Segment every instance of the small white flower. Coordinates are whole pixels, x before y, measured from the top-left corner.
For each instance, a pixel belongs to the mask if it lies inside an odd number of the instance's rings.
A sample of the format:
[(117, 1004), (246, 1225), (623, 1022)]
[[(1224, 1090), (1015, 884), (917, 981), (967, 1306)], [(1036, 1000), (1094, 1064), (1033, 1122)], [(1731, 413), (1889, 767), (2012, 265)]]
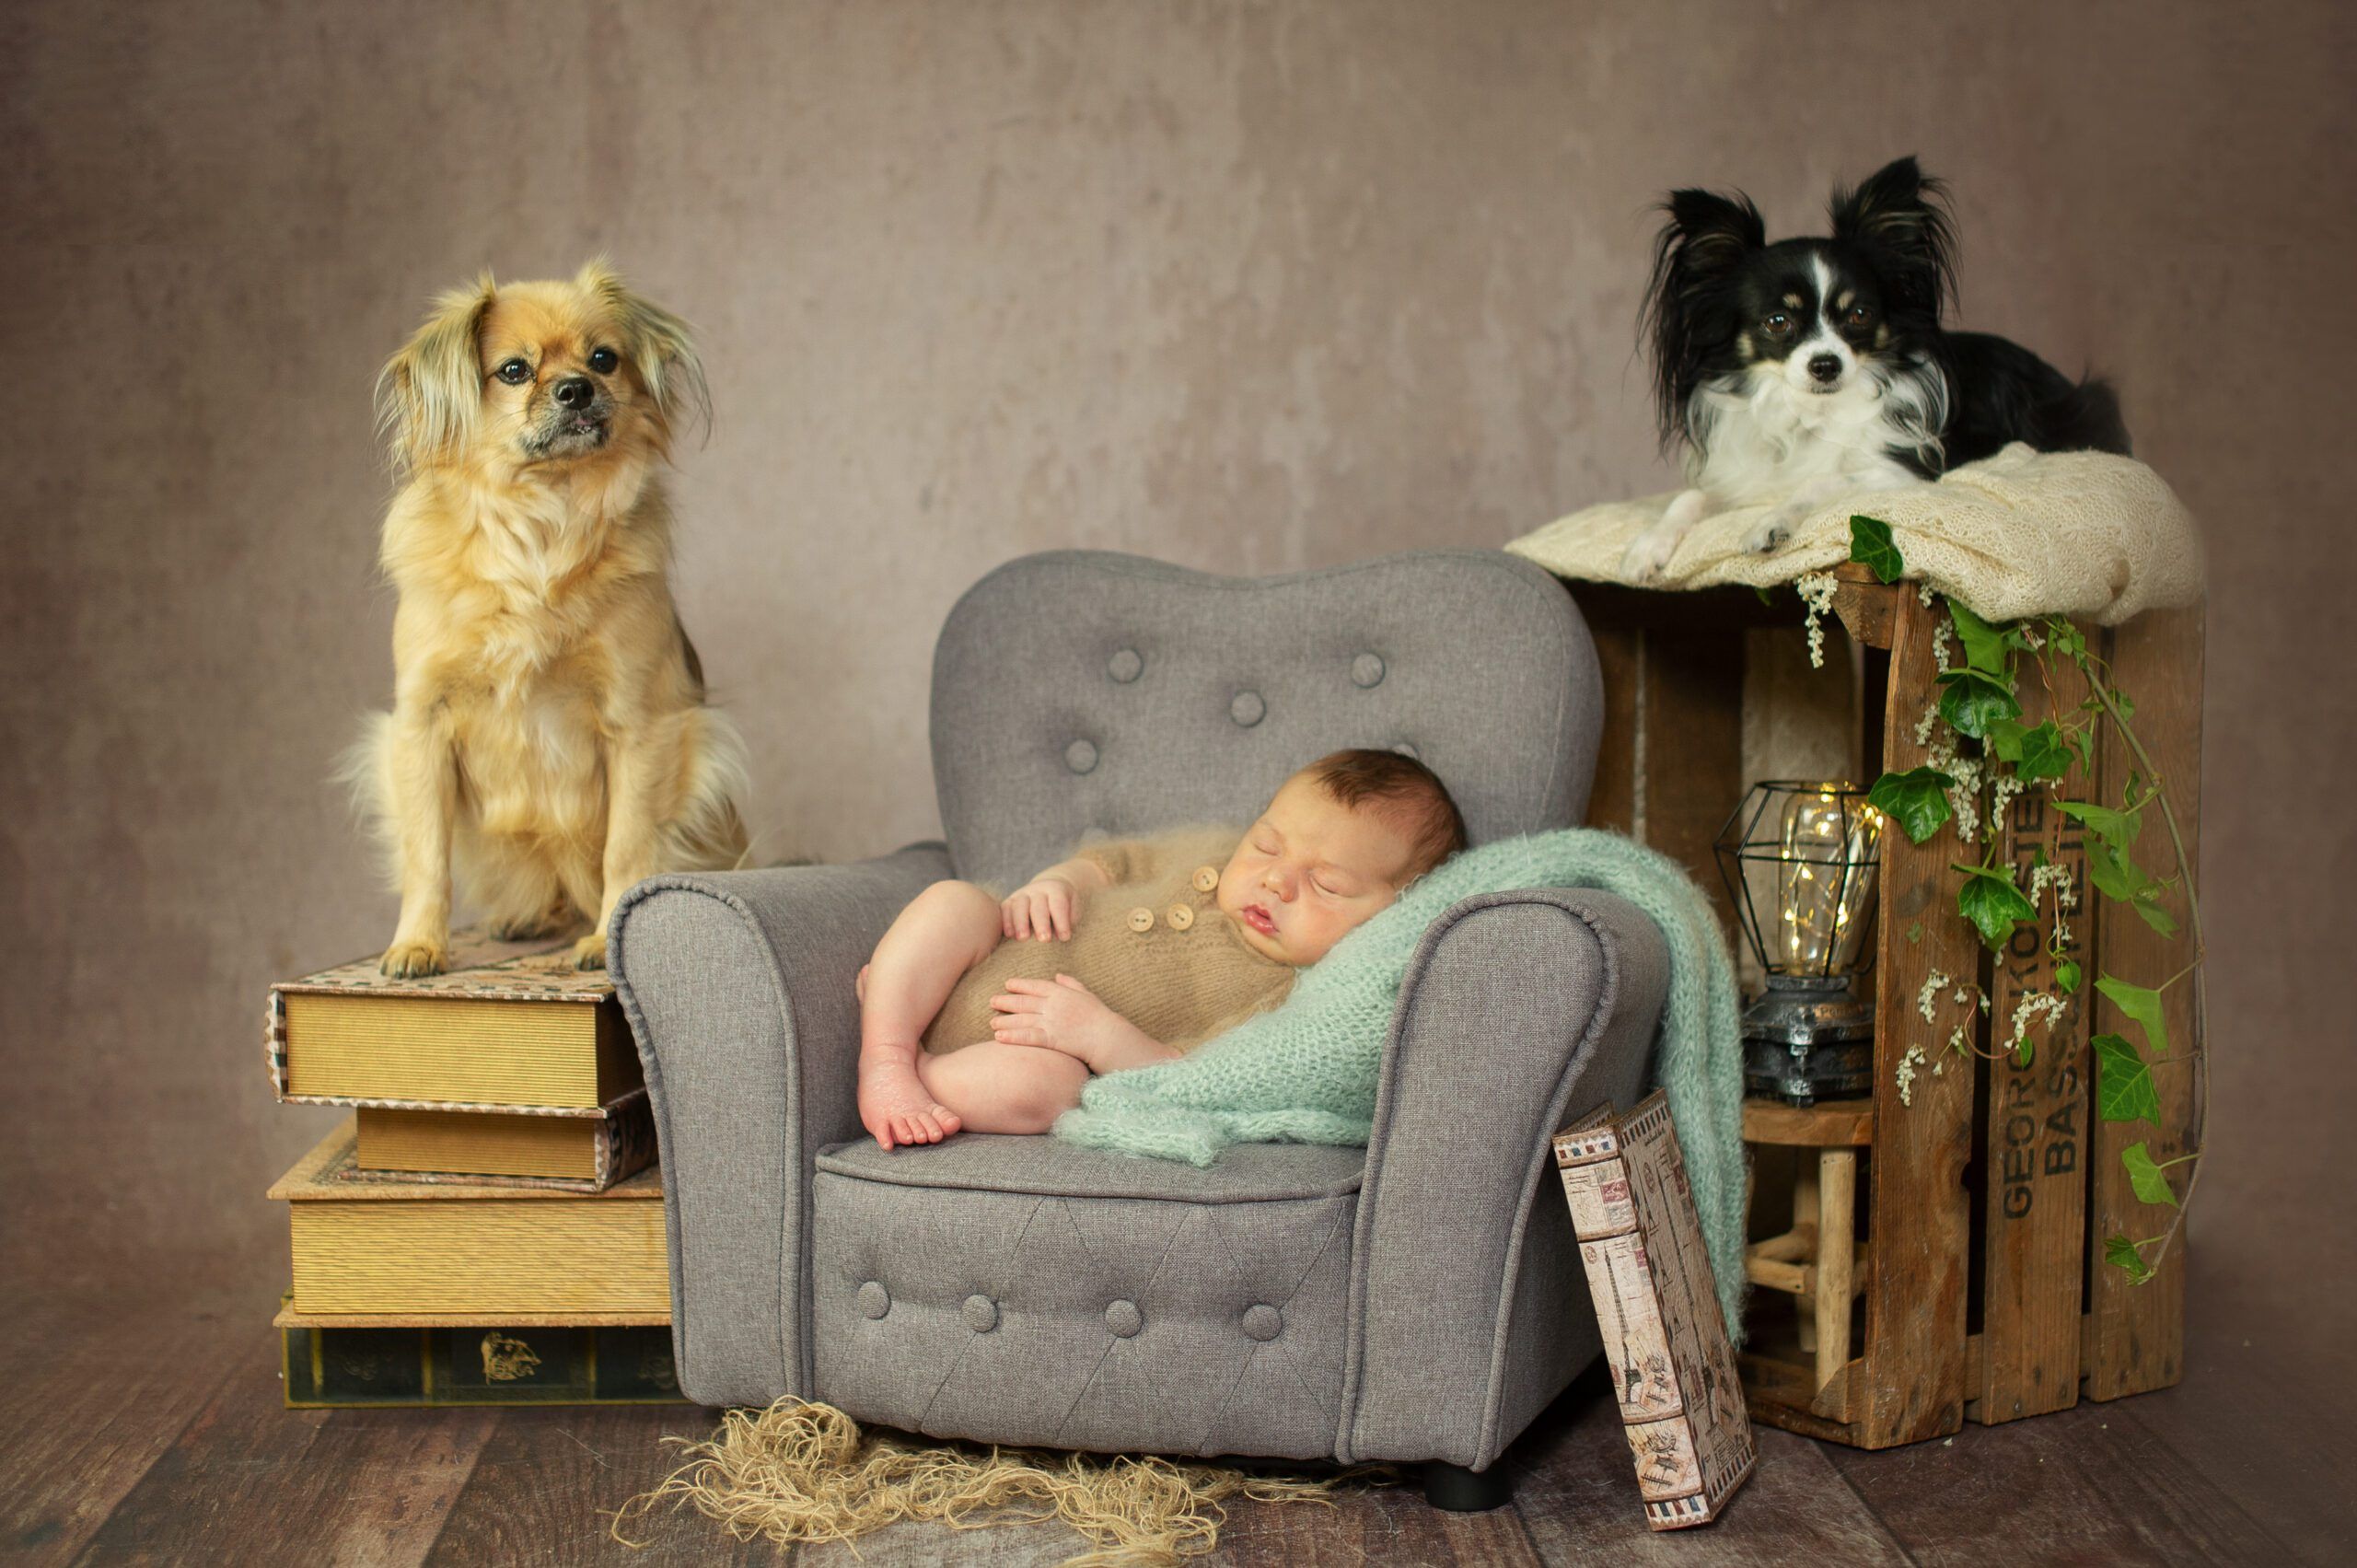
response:
[[(1934, 1022), (1933, 1007), (1937, 992), (1949, 983), (1949, 977), (1936, 969), (1932, 971), (1920, 990), (1917, 1004), (1918, 1011), (1927, 1024)], [(1964, 999), (1959, 992), (1958, 1000)]]
[(1918, 591), (1919, 604), (1928, 608), (1932, 603), (1934, 596), (1933, 585), (1926, 579), (1919, 583)]
[(1807, 573), (1796, 577), (1794, 586), (1804, 600), (1805, 608), (1805, 620), (1811, 668), (1823, 668), (1824, 631), (1819, 619), (1830, 610), (1839, 584), (1829, 574)]
[(2049, 993), (2033, 992), (2025, 993), (2018, 1003), (2011, 1022), (2008, 1050), (2018, 1058), (2025, 1043), (2029, 1027), (2041, 1016), (2045, 1016), (2049, 1034), (2053, 1019), (2064, 1011), (2065, 1005), (2061, 997)]
[(1895, 1073), (1895, 1080), (1902, 1105), (1911, 1106), (1911, 1089), (1918, 1065), (1926, 1060), (1926, 1053), (1919, 1043), (1910, 1046), (1898, 1063)]

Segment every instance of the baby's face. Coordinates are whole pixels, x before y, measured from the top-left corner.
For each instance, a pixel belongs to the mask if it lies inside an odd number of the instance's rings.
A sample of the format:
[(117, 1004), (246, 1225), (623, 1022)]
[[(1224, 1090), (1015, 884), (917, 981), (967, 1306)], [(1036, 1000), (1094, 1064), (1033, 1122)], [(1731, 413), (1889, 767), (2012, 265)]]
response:
[(1319, 784), (1304, 776), (1289, 780), (1247, 832), (1221, 875), (1217, 905), (1236, 924), (1247, 942), (1266, 956), (1290, 965), (1306, 966), (1322, 958), (1341, 936), (1390, 904), (1409, 877), (1415, 848), (1407, 835), (1371, 807), (1353, 810), (1340, 804)]

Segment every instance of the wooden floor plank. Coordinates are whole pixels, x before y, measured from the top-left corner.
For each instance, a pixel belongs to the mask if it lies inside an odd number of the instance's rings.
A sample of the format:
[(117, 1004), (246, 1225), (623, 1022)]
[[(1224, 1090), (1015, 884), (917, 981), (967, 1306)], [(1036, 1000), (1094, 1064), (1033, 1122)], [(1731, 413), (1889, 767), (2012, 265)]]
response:
[(1593, 1374), (1575, 1382), (1510, 1451), (1506, 1461), (1515, 1480), (1515, 1504), (1545, 1564), (1675, 1562), (1681, 1568), (1740, 1568), (1767, 1563), (1895, 1564), (1908, 1561), (1898, 1545), (1856, 1498), (1818, 1444), (1763, 1426), (1753, 1429), (1759, 1451), (1759, 1467), (1713, 1524), (1676, 1532), (1653, 1532), (1644, 1522), (1631, 1457), (1608, 1382)]
[(498, 1418), (489, 1410), (292, 1411), (284, 1408), (275, 1331), (249, 1325), (229, 1375), (106, 1518), (77, 1561), (87, 1564), (237, 1562), (243, 1568), (313, 1568), (320, 1563), (371, 1568), (412, 1568), (423, 1560)]
[(2296, 1560), (2282, 1542), (2146, 1427), (2115, 1405), (2084, 1402), (2071, 1410), (1991, 1429), (1970, 1424), (1952, 1438), (1880, 1452), (1828, 1448), (1832, 1463), (1915, 1561), (1928, 1568), (1985, 1568), (2005, 1541), (2051, 1562), (2165, 1563), (2279, 1563)]
[(7, 1303), (9, 1330), (0, 1347), (0, 1554), (12, 1562), (52, 1564), (71, 1562), (227, 1376), (232, 1349), (251, 1331), (213, 1309), (181, 1305), (139, 1307), (28, 1296)]
[(1539, 1568), (1539, 1562), (1520, 1517), (1511, 1506), (1470, 1515), (1445, 1513), (1425, 1504), (1419, 1486), (1387, 1486), (1342, 1497), (1330, 1508), (1316, 1504), (1246, 1503), (1231, 1504), (1215, 1554), (1199, 1561), (1241, 1568), (1356, 1568), (1364, 1563), (1391, 1563)]
[(505, 1411), (424, 1562), (435, 1568), (527, 1568), (530, 1565), (630, 1564), (634, 1568), (665, 1568), (671, 1564), (758, 1563), (772, 1568), (783, 1560), (780, 1549), (766, 1542), (735, 1543), (716, 1524), (691, 1510), (663, 1510), (634, 1520), (629, 1533), (646, 1547), (635, 1551), (612, 1539), (608, 1526), (614, 1510), (633, 1495), (652, 1488), (680, 1461), (678, 1447), (661, 1441), (666, 1435), (703, 1439), (715, 1425), (712, 1413), (692, 1406), (522, 1407)]

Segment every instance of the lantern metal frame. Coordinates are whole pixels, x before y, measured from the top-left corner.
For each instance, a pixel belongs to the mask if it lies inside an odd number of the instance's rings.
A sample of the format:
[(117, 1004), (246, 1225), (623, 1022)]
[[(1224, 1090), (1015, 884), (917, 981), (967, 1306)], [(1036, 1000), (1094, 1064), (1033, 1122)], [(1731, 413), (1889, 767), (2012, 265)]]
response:
[[(1880, 834), (1886, 823), (1862, 786), (1838, 782), (1770, 779), (1750, 785), (1713, 841), (1714, 855), (1744, 935), (1761, 968), (1765, 984), (1746, 1008), (1742, 1022), (1747, 1092), (1805, 1107), (1823, 1098), (1846, 1098), (1871, 1093), (1874, 1007), (1855, 991), (1855, 979), (1872, 969), (1875, 956), (1874, 923), (1879, 902)], [(1771, 943), (1756, 907), (1748, 868), (1761, 864), (1783, 868), (1797, 864), (1840, 871), (1830, 893), (1837, 928), (1816, 964), (1797, 967), (1781, 958), (1782, 942)], [(1804, 795), (1818, 796), (1839, 807), (1838, 856), (1794, 856), (1782, 835), (1787, 804)], [(1850, 853), (1869, 813), (1873, 848), (1865, 856)], [(1850, 961), (1840, 962), (1845, 927), (1852, 931)], [(1760, 838), (1762, 822), (1773, 824)]]

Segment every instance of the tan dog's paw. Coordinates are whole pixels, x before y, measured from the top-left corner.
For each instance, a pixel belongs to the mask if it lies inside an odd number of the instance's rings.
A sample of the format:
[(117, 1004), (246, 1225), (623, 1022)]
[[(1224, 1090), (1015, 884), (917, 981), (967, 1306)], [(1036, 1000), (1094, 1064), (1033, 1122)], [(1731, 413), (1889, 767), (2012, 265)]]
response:
[(573, 950), (574, 966), (579, 970), (597, 970), (605, 969), (607, 960), (607, 940), (604, 934), (594, 932), (577, 940)]
[(444, 972), (447, 967), (447, 951), (442, 946), (427, 942), (397, 940), (385, 953), (380, 961), (380, 972), (389, 977), (399, 979), (421, 978)]

